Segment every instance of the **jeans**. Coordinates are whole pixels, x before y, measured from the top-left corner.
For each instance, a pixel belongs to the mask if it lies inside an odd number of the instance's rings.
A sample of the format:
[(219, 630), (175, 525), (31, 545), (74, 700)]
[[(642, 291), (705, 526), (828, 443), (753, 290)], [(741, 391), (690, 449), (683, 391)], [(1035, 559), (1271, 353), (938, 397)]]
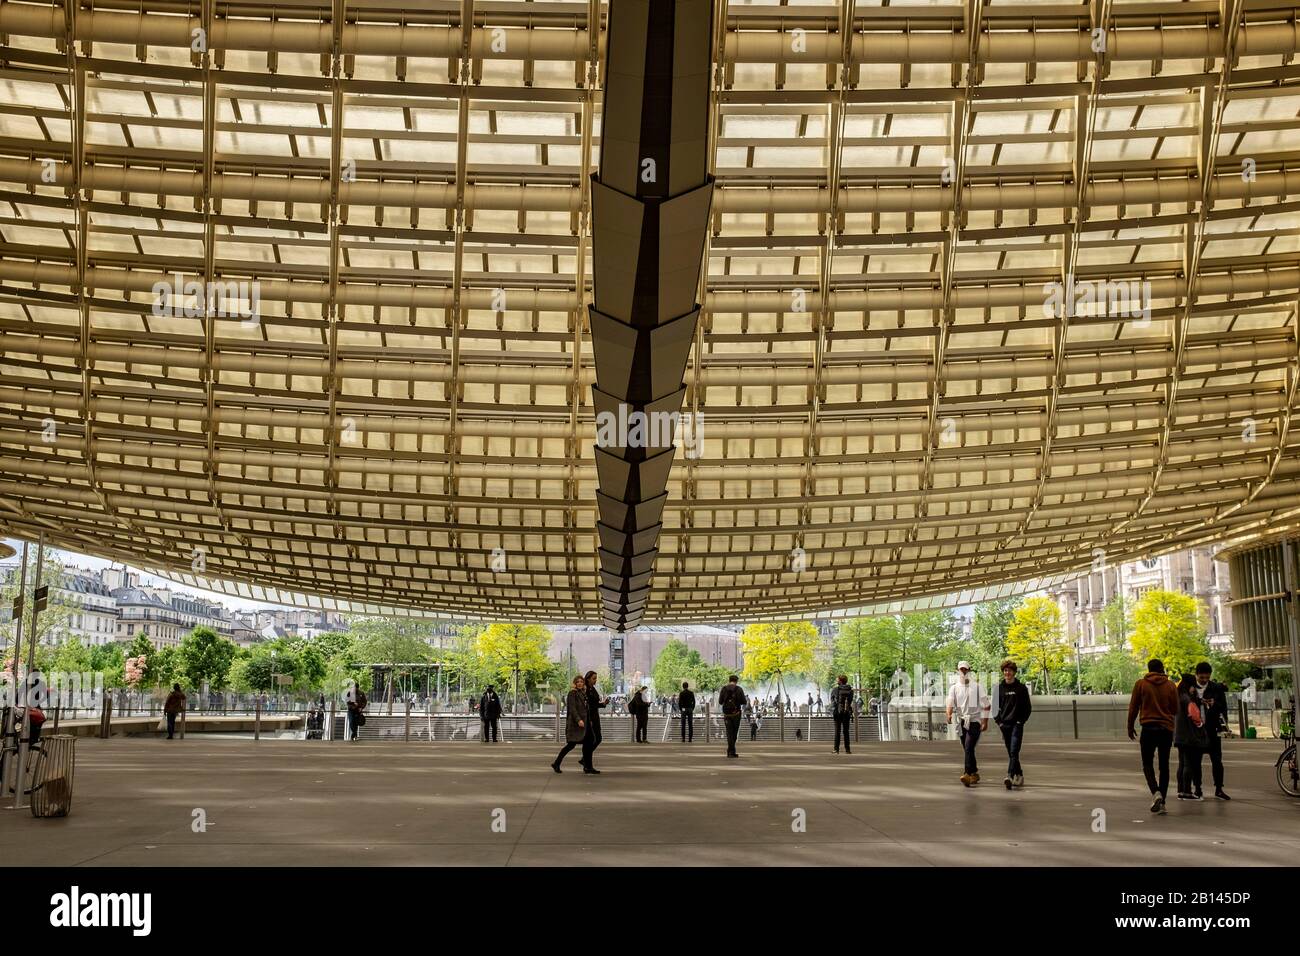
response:
[(834, 748), (837, 752), (840, 749), (841, 733), (843, 737), (843, 745), (846, 752), (851, 752), (850, 743), (850, 732), (851, 714), (846, 713), (842, 714), (833, 714), (835, 729), (835, 739)]
[(981, 723), (977, 720), (960, 724), (960, 738), (964, 751), (964, 769), (966, 774), (978, 774), (978, 769), (975, 752), (981, 733)]
[(582, 755), (580, 763), (593, 770), (592, 763), (594, 752), (601, 742), (602, 736), (599, 725), (589, 720), (586, 735), (582, 743)]
[(683, 742), (693, 741), (693, 710), (683, 710), (681, 713), (681, 738)]
[(1015, 777), (1023, 774), (1019, 759), (1024, 727), (1023, 723), (1008, 723), (1000, 726), (1009, 759), (1007, 773), (1008, 777)]
[[(1139, 737), (1144, 776), (1150, 792), (1154, 795), (1159, 794), (1162, 798), (1167, 796), (1169, 777), (1169, 759), (1173, 736), (1173, 731), (1155, 724), (1143, 724)], [(1158, 783), (1153, 763), (1154, 757), (1159, 754), (1159, 778)]]
[(357, 711), (349, 709), (347, 715), (346, 727), (347, 731), (346, 736), (348, 740), (356, 740), (358, 733)]
[(1221, 738), (1216, 733), (1211, 735), (1209, 743), (1208, 752), (1210, 759), (1214, 786), (1216, 791), (1221, 790), (1224, 782), (1224, 768), (1222, 756)]
[(727, 754), (731, 755), (736, 753), (736, 743), (739, 731), (741, 715), (738, 713), (729, 715), (724, 714), (724, 719), (727, 741)]
[(1179, 794), (1202, 793), (1202, 768), (1205, 749), (1195, 745), (1178, 745), (1177, 785)]
[(177, 716), (174, 712), (166, 714), (167, 730), (168, 739), (173, 739), (174, 737), (175, 727)]

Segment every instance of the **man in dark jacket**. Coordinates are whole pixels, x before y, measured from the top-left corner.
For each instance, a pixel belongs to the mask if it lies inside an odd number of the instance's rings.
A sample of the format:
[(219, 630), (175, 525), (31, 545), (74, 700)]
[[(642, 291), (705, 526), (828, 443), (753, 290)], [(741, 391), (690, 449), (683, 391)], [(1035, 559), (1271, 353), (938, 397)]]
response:
[(719, 706), (723, 715), (728, 747), (727, 757), (737, 758), (736, 746), (742, 711), (746, 703), (746, 696), (738, 684), (738, 676), (733, 674), (729, 676), (727, 685), (723, 687), (719, 693)]
[(681, 736), (682, 742), (693, 742), (693, 714), (696, 704), (695, 694), (690, 690), (688, 682), (683, 681), (681, 691), (677, 699), (677, 706), (681, 714)]
[(634, 719), (634, 742), (647, 742), (647, 730), (650, 705), (644, 695), (648, 688), (643, 685), (633, 694), (628, 703), (628, 709)]
[(839, 753), (842, 734), (845, 753), (851, 753), (850, 742), (850, 728), (853, 715), (853, 705), (854, 693), (847, 680), (847, 675), (838, 675), (836, 686), (832, 690), (830, 696), (831, 710), (835, 729), (834, 752)]
[(487, 742), (490, 734), (491, 742), (499, 742), (499, 721), (502, 711), (501, 701), (492, 684), (488, 685), (479, 702), (479, 714), (482, 725), (481, 741)]
[[(1139, 738), (1133, 727), (1135, 719), (1141, 726), (1140, 748), (1145, 779), (1152, 796), (1151, 813), (1164, 814), (1169, 778), (1169, 757), (1173, 742), (1174, 724), (1179, 708), (1179, 699), (1176, 685), (1165, 675), (1163, 661), (1153, 658), (1148, 664), (1148, 673), (1136, 682), (1131, 695), (1126, 724), (1130, 741)], [(1159, 775), (1158, 782), (1153, 762), (1159, 754)]]
[(175, 726), (177, 718), (185, 709), (187, 699), (179, 684), (174, 682), (173, 688), (166, 700), (164, 706), (168, 734), (167, 739), (174, 739)]
[(602, 741), (599, 709), (608, 706), (608, 698), (602, 698), (595, 686), (597, 675), (595, 671), (588, 671), (583, 678), (587, 688), (588, 710), (586, 729), (582, 746), (582, 758), (580, 762), (584, 768), (584, 772), (590, 774), (600, 774), (593, 766), (594, 751)]
[(1212, 664), (1202, 661), (1195, 666), (1196, 678), (1207, 713), (1206, 728), (1208, 733), (1207, 750), (1210, 758), (1216, 798), (1226, 801), (1231, 799), (1223, 789), (1224, 779), (1224, 771), (1220, 732), (1227, 726), (1228, 720), (1227, 698), (1228, 690), (1226, 686), (1211, 679)]
[(1009, 659), (1002, 662), (1001, 669), (1004, 679), (997, 689), (999, 705), (994, 721), (1001, 730), (1009, 759), (1007, 775), (1003, 782), (1006, 789), (1023, 786), (1023, 774), (1019, 758), (1023, 735), (1023, 728), (1031, 713), (1032, 706), (1029, 692), (1026, 686), (1018, 680), (1018, 664)]

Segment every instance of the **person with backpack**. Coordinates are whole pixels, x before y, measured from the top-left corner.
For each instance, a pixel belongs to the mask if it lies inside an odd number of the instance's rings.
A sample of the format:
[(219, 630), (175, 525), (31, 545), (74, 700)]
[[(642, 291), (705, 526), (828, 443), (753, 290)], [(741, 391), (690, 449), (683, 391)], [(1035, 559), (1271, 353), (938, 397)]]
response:
[(1224, 790), (1224, 768), (1222, 757), (1221, 734), (1226, 730), (1228, 723), (1227, 694), (1229, 690), (1226, 686), (1211, 679), (1213, 668), (1209, 662), (1201, 661), (1195, 668), (1196, 678), (1207, 713), (1207, 752), (1210, 758), (1214, 788), (1214, 797), (1226, 801), (1231, 799)]
[(970, 675), (970, 664), (965, 660), (958, 662), (958, 676), (948, 691), (946, 705), (946, 717), (949, 724), (956, 718), (959, 722), (959, 736), (964, 750), (964, 771), (960, 778), (964, 786), (970, 787), (979, 782), (976, 748), (982, 732), (987, 730), (991, 708), (991, 702), (978, 680)]
[(643, 684), (633, 695), (628, 702), (628, 709), (634, 719), (634, 742), (647, 742), (647, 730), (650, 705), (643, 695), (649, 689)]
[[(1152, 658), (1148, 664), (1148, 672), (1135, 683), (1130, 699), (1126, 723), (1129, 740), (1139, 739), (1133, 728), (1135, 718), (1141, 726), (1140, 745), (1144, 776), (1152, 798), (1151, 813), (1165, 814), (1169, 773), (1169, 757), (1174, 738), (1175, 720), (1179, 710), (1179, 695), (1177, 687), (1166, 676), (1161, 659)], [(1154, 764), (1157, 755), (1159, 759), (1159, 775), (1158, 780)]]
[(565, 756), (576, 747), (583, 743), (587, 732), (588, 700), (584, 678), (576, 675), (571, 682), (571, 688), (566, 699), (565, 744), (551, 765), (555, 773), (562, 773), (561, 764)]
[(478, 708), (480, 720), (482, 725), (481, 736), (481, 742), (486, 743), (491, 737), (491, 742), (499, 742), (499, 720), (502, 713), (502, 706), (500, 698), (493, 685), (489, 684), (480, 699)]
[(681, 691), (676, 700), (676, 705), (681, 714), (681, 742), (693, 742), (693, 713), (696, 706), (696, 699), (694, 693), (690, 690), (688, 682), (683, 681)]
[(164, 706), (164, 712), (166, 719), (168, 740), (174, 739), (175, 726), (178, 715), (185, 709), (187, 698), (178, 683), (174, 683), (173, 688), (166, 699)]
[(733, 674), (728, 677), (728, 682), (719, 693), (719, 705), (724, 721), (728, 748), (727, 758), (737, 758), (736, 746), (742, 710), (746, 703), (746, 696), (738, 684), (739, 677)]
[(830, 693), (830, 705), (835, 728), (834, 745), (834, 753), (839, 753), (842, 733), (845, 754), (851, 753), (850, 742), (850, 728), (853, 717), (853, 708), (854, 692), (852, 687), (848, 685), (847, 675), (840, 674), (837, 679), (837, 683)]
[(1018, 678), (1018, 666), (1015, 661), (1009, 659), (1002, 662), (1001, 669), (1004, 680), (997, 686), (999, 707), (994, 722), (1001, 731), (1008, 754), (1008, 767), (1004, 785), (1008, 790), (1023, 786), (1023, 772), (1019, 758), (1023, 737), (1023, 729), (1033, 709), (1028, 689)]
[(358, 739), (360, 726), (364, 725), (366, 719), (364, 711), (368, 703), (367, 695), (353, 681), (346, 695), (347, 717), (347, 739), (351, 741)]
[(1202, 690), (1193, 674), (1184, 674), (1178, 686), (1179, 707), (1174, 724), (1174, 743), (1178, 751), (1178, 764), (1176, 774), (1178, 800), (1203, 801), (1202, 786), (1202, 773), (1203, 755), (1208, 749), (1208, 731), (1207, 710), (1202, 699)]

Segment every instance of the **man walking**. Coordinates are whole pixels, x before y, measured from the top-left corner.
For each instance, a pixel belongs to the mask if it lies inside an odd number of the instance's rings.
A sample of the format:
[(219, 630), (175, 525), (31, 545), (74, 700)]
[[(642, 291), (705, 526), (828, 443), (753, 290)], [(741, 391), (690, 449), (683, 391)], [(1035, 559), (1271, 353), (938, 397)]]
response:
[(608, 706), (608, 698), (602, 697), (596, 687), (597, 674), (594, 670), (586, 672), (584, 679), (588, 701), (588, 710), (585, 733), (582, 745), (582, 757), (580, 761), (586, 774), (599, 774), (601, 771), (595, 769), (593, 763), (594, 750), (600, 745), (602, 738), (599, 709)]
[(1208, 734), (1208, 753), (1210, 758), (1216, 798), (1226, 801), (1231, 799), (1223, 789), (1224, 779), (1224, 767), (1222, 758), (1221, 733), (1228, 723), (1227, 697), (1228, 690), (1226, 686), (1211, 679), (1213, 665), (1204, 661), (1197, 664), (1195, 670), (1197, 683), (1200, 687), (1202, 700), (1206, 708), (1207, 717), (1206, 726)]
[(676, 704), (681, 716), (681, 736), (682, 742), (693, 742), (693, 714), (696, 704), (695, 694), (690, 690), (688, 682), (683, 681), (681, 691), (677, 699)]
[(187, 699), (178, 682), (174, 683), (173, 687), (164, 704), (164, 712), (166, 716), (167, 730), (167, 739), (174, 739), (175, 726), (178, 715), (185, 709)]
[[(1148, 672), (1136, 682), (1131, 695), (1126, 724), (1129, 740), (1139, 739), (1133, 727), (1135, 719), (1141, 724), (1140, 746), (1144, 776), (1152, 798), (1151, 813), (1164, 814), (1169, 778), (1169, 757), (1173, 742), (1174, 724), (1179, 708), (1179, 697), (1176, 685), (1165, 676), (1163, 661), (1151, 658), (1148, 665)], [(1153, 762), (1157, 754), (1159, 758), (1159, 775), (1158, 780)]]
[(1004, 784), (1007, 790), (1023, 786), (1023, 773), (1019, 758), (1023, 735), (1023, 728), (1031, 713), (1032, 705), (1028, 689), (1018, 678), (1018, 665), (1008, 658), (1001, 665), (1003, 681), (998, 687), (999, 707), (994, 721), (1001, 731), (1008, 754), (1008, 769)]
[(848, 684), (846, 675), (838, 675), (836, 686), (831, 690), (830, 701), (835, 730), (834, 745), (834, 752), (839, 753), (842, 734), (845, 753), (851, 753), (850, 742), (850, 728), (853, 715), (853, 707), (854, 691)]
[(738, 684), (738, 676), (733, 674), (729, 676), (727, 685), (723, 687), (719, 693), (719, 704), (724, 720), (728, 748), (727, 757), (737, 758), (736, 746), (742, 711), (746, 703), (746, 696)]
[(479, 713), (482, 726), (481, 741), (487, 743), (490, 735), (492, 742), (498, 742), (499, 732), (499, 721), (502, 711), (501, 701), (493, 686), (489, 683), (479, 702)]
[(946, 706), (946, 716), (949, 724), (955, 719), (959, 721), (959, 735), (964, 751), (964, 771), (960, 778), (962, 784), (968, 787), (980, 782), (975, 751), (982, 732), (987, 730), (991, 707), (991, 702), (976, 678), (971, 677), (969, 663), (963, 660), (958, 663), (958, 677), (948, 692)]
[(634, 742), (647, 742), (647, 730), (650, 705), (644, 695), (648, 688), (643, 684), (636, 692), (628, 703), (628, 708), (634, 719)]

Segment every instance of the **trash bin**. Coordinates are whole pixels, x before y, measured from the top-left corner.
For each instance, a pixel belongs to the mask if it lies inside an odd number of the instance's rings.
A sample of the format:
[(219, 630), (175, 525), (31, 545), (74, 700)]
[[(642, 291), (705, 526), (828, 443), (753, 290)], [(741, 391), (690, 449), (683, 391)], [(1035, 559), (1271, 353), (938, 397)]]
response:
[(33, 782), (31, 798), (31, 810), (34, 817), (63, 817), (69, 815), (72, 796), (75, 761), (75, 736), (60, 734), (41, 738), (42, 753), (37, 757), (36, 778)]

